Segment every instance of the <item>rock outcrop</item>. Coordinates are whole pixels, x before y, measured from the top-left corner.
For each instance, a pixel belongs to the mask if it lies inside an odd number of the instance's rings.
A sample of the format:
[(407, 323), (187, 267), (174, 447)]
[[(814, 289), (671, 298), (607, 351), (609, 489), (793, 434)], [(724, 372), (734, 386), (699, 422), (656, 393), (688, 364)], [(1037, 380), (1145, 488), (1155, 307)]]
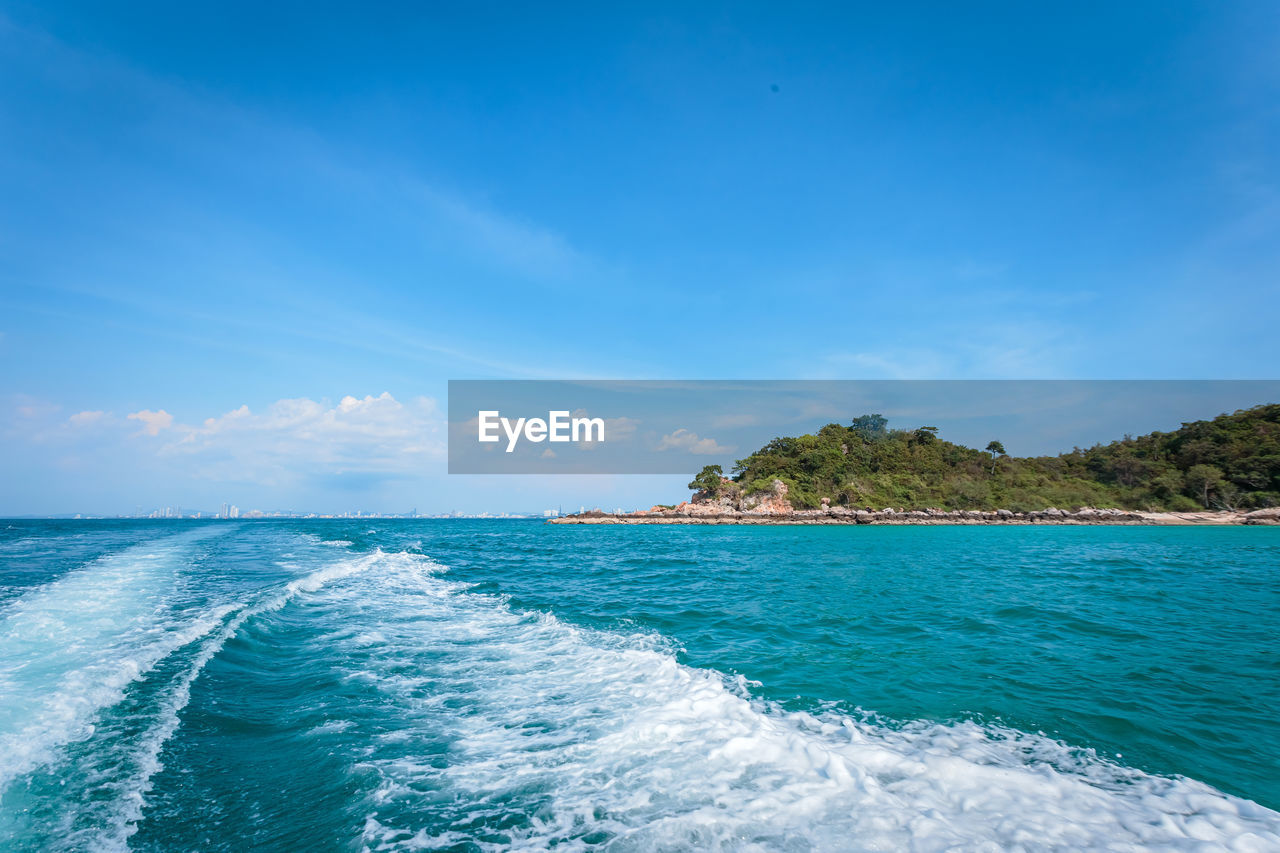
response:
[(655, 507), (650, 510), (618, 514), (595, 511), (553, 519), (553, 523), (578, 524), (623, 524), (646, 523), (687, 524), (823, 524), (964, 525), (995, 524), (1030, 525), (1134, 524), (1139, 525), (1246, 524), (1255, 525), (1280, 525), (1280, 508), (1263, 509), (1247, 513), (1233, 512), (1160, 513), (1089, 507), (1067, 510), (1052, 507), (1032, 512), (1017, 512), (1007, 509), (983, 510), (945, 510), (933, 508), (918, 510), (887, 508), (880, 510), (825, 505), (815, 509), (794, 509), (788, 500), (786, 484), (775, 479), (773, 490), (746, 497), (725, 496), (681, 503), (673, 508)]
[(727, 479), (722, 479), (719, 491), (714, 494), (704, 491), (697, 492), (690, 501), (686, 501), (675, 507), (675, 512), (698, 517), (732, 514), (773, 515), (784, 515), (793, 512), (793, 507), (787, 497), (790, 488), (781, 479), (774, 479), (769, 490), (744, 494), (738, 485)]
[(1280, 507), (1271, 507), (1252, 511), (1245, 513), (1243, 523), (1253, 525), (1280, 525)]
[(1005, 508), (986, 510), (963, 510), (884, 508), (880, 510), (833, 505), (824, 497), (820, 508), (796, 509), (788, 498), (789, 486), (780, 479), (773, 479), (768, 489), (745, 494), (739, 485), (723, 477), (716, 492), (699, 491), (691, 499), (673, 507), (656, 505), (648, 510), (618, 514), (602, 512), (598, 509), (554, 519), (553, 523), (576, 524), (662, 523), (673, 524), (925, 524), (975, 525), (979, 524), (1054, 525), (1112, 524), (1179, 525), (1212, 524), (1280, 525), (1280, 507), (1243, 512), (1231, 511), (1178, 512), (1145, 512), (1108, 508), (1084, 507), (1068, 510), (1052, 507), (1034, 511), (1015, 511)]

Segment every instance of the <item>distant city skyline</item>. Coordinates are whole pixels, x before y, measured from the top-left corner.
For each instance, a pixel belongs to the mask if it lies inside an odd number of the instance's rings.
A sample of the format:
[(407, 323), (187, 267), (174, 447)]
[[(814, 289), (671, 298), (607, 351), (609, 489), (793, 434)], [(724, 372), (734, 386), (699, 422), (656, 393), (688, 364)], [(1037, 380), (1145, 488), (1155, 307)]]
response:
[[(39, 515), (15, 515), (10, 518), (34, 518), (100, 520), (119, 519), (230, 520), (254, 520), (278, 518), (299, 519), (543, 519), (557, 518), (566, 513), (562, 506), (540, 510), (464, 512), (456, 510), (426, 513), (420, 512), (415, 508), (405, 512), (392, 512), (361, 510), (329, 512), (271, 509), (252, 509), (243, 511), (233, 504), (224, 504), (221, 510), (211, 511), (168, 506), (145, 510), (138, 506), (134, 512), (109, 515), (75, 512)], [(622, 506), (609, 507), (616, 514), (625, 510)], [(589, 508), (583, 504), (577, 510), (582, 513)]]

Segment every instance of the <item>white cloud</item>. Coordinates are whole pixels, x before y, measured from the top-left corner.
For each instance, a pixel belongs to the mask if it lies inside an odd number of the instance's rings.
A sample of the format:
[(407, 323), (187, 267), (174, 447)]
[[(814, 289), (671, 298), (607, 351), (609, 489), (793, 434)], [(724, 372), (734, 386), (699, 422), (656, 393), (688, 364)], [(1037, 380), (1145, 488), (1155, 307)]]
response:
[(92, 411), (82, 411), (69, 417), (68, 422), (73, 426), (81, 427), (91, 425), (100, 421), (105, 416), (105, 412), (97, 409)]
[[(603, 418), (604, 424), (604, 434), (607, 443), (614, 445), (631, 440), (635, 434), (640, 420), (623, 416), (614, 418)], [(573, 445), (580, 450), (593, 451), (602, 447), (603, 443), (595, 441), (589, 441), (584, 437)], [(585, 408), (579, 408), (571, 411), (571, 417), (576, 418), (592, 417)]]
[(176, 425), (172, 431), (181, 437), (163, 447), (164, 455), (191, 457), (192, 472), (210, 479), (248, 481), (273, 484), (316, 476), (357, 475), (388, 477), (405, 477), (425, 474), (428, 462), (444, 455), (444, 420), (434, 400), (422, 396), (403, 403), (386, 391), (378, 396), (344, 396), (335, 406), (306, 398), (281, 399), (257, 414), (246, 405), (206, 420), (199, 426)]
[(128, 414), (127, 418), (131, 420), (137, 420), (143, 423), (143, 432), (152, 436), (158, 435), (160, 431), (170, 428), (173, 423), (173, 416), (164, 410), (153, 411), (144, 409), (138, 412)]
[(680, 427), (673, 432), (662, 437), (656, 449), (660, 451), (671, 449), (678, 449), (692, 454), (703, 455), (710, 455), (731, 452), (734, 448), (721, 445), (712, 438), (700, 438), (697, 434)]
[[(622, 416), (614, 418), (604, 418), (605, 433), (609, 441), (622, 440), (634, 434), (640, 421), (637, 419)], [(574, 416), (578, 416), (576, 412)]]

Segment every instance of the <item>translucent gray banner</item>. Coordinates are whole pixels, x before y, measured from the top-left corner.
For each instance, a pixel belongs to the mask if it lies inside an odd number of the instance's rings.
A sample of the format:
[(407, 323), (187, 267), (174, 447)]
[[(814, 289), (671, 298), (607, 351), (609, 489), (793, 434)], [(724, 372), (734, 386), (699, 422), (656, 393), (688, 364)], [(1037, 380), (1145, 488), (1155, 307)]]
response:
[(1156, 431), (1171, 431), (1182, 424), (1265, 403), (1280, 402), (1280, 380), (707, 380), (685, 381), (655, 380), (453, 380), (448, 383), (449, 473), (459, 474), (692, 474), (707, 464), (732, 465), (777, 437), (816, 433), (826, 423), (850, 424), (857, 416), (883, 415), (890, 429), (937, 427), (938, 436), (976, 449), (998, 439), (1012, 456), (1049, 455)]

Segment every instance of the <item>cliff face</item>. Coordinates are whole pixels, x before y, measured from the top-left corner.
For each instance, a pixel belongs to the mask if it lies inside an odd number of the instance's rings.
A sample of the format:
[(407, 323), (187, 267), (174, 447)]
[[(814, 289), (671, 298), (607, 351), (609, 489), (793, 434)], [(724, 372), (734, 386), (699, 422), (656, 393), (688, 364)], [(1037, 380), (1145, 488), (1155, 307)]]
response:
[(695, 515), (707, 515), (737, 513), (748, 513), (766, 515), (785, 515), (793, 512), (794, 508), (788, 499), (789, 487), (779, 479), (774, 479), (769, 489), (745, 495), (738, 485), (727, 479), (722, 479), (716, 494), (705, 491), (698, 491), (691, 500), (676, 507), (677, 511), (686, 510)]

